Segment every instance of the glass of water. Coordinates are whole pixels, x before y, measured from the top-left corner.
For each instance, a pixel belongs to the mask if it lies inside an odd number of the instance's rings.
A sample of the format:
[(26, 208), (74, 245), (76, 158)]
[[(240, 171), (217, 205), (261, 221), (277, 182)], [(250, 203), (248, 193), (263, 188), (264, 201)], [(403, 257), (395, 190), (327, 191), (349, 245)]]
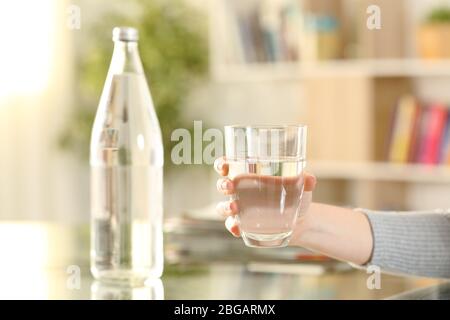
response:
[(303, 191), (307, 127), (302, 125), (287, 125), (285, 126), (225, 126), (225, 147), (226, 160), (229, 166), (228, 178), (233, 181), (235, 192), (232, 200), (237, 200), (239, 211), (237, 218), (243, 240), (248, 247), (283, 247), (288, 245), (291, 236), (298, 216)]

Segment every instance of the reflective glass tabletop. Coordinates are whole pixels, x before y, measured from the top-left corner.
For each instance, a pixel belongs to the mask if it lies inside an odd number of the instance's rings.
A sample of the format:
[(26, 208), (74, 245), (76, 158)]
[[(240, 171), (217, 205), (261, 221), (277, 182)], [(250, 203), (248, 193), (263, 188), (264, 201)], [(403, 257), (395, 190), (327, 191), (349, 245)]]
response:
[[(13, 222), (1, 222), (0, 227), (0, 251), (3, 259), (0, 268), (0, 299), (171, 299), (382, 299), (396, 296), (405, 292), (438, 284), (443, 282), (437, 280), (387, 275), (381, 275), (380, 289), (370, 289), (370, 275), (363, 270), (349, 269), (318, 274), (307, 272), (303, 269), (286, 268), (279, 264), (262, 262), (256, 263), (245, 261), (222, 261), (216, 257), (206, 261), (166, 263), (163, 278), (150, 281), (146, 286), (134, 288), (101, 283), (92, 279), (89, 270), (89, 228), (85, 225), (67, 225), (52, 223)], [(424, 297), (426, 291), (409, 297)], [(442, 295), (449, 296), (448, 285)]]

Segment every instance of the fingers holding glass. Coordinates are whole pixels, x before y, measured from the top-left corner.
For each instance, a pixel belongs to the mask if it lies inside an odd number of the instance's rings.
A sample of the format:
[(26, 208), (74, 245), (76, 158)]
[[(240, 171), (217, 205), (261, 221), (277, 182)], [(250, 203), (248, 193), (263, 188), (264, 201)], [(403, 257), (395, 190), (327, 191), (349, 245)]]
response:
[(309, 192), (309, 191), (313, 191), (315, 187), (317, 180), (316, 182), (316, 178), (314, 175), (307, 173), (305, 173), (304, 190), (304, 191)]

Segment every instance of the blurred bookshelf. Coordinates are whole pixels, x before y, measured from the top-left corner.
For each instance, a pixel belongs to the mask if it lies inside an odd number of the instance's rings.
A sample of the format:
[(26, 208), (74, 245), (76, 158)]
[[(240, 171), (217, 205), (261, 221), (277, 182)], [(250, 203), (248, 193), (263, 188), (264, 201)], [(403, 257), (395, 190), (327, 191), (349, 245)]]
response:
[[(440, 205), (450, 206), (448, 195), (450, 191), (450, 168), (448, 160), (425, 164), (421, 159), (391, 160), (390, 151), (399, 101), (405, 96), (412, 95), (425, 102), (419, 106), (429, 110), (435, 102), (442, 102), (447, 109), (450, 102), (450, 55), (424, 55), (421, 27), (423, 17), (433, 6), (419, 1), (359, 0), (302, 0), (266, 1), (212, 0), (210, 8), (210, 67), (212, 79), (219, 83), (230, 84), (261, 83), (268, 86), (294, 84), (302, 94), (302, 104), (299, 108), (305, 108), (305, 117), (297, 120), (308, 125), (308, 169), (321, 179), (316, 195), (316, 200), (343, 205), (361, 206), (377, 209), (415, 209), (434, 208)], [(379, 30), (370, 30), (366, 27), (367, 9), (368, 5), (379, 5), (383, 14), (383, 27)]]

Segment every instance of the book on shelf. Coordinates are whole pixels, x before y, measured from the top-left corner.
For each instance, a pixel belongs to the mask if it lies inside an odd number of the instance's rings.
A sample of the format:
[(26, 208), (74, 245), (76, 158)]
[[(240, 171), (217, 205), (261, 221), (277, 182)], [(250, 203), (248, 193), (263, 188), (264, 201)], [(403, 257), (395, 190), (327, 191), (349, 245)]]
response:
[(313, 13), (305, 11), (302, 5), (302, 1), (296, 0), (285, 0), (281, 1), (273, 0), (215, 0), (216, 4), (212, 19), (216, 27), (212, 36), (217, 48), (217, 52), (221, 57), (220, 61), (224, 63), (239, 64), (288, 62), (295, 62), (301, 59), (316, 59), (335, 58), (339, 49), (339, 40), (340, 26), (338, 18), (327, 13)]
[(450, 112), (448, 112), (447, 115), (446, 127), (445, 127), (443, 136), (441, 152), (440, 153), (440, 163), (445, 163), (450, 165)]
[(229, 15), (227, 21), (231, 24), (227, 27), (234, 29), (238, 33), (232, 38), (224, 39), (224, 46), (231, 45), (237, 47), (242, 54), (233, 58), (234, 62), (252, 63), (263, 62), (296, 61), (299, 49), (299, 31), (301, 28), (301, 11), (299, 1), (260, 1), (252, 0), (248, 1), (232, 0), (227, 0), (225, 5), (227, 6), (226, 14)]
[(412, 138), (416, 120), (417, 106), (415, 98), (409, 95), (401, 98), (398, 103), (394, 117), (391, 134), (391, 142), (388, 157), (389, 161), (404, 163), (408, 161)]
[(400, 163), (418, 163), (430, 165), (443, 164), (449, 164), (450, 140), (450, 115), (448, 106), (441, 103), (434, 103), (427, 105), (420, 104), (417, 99), (410, 95), (401, 98), (396, 107), (391, 120), (391, 132), (389, 138), (388, 161)]
[(408, 162), (414, 162), (418, 153), (420, 137), (421, 137), (421, 120), (424, 115), (424, 108), (420, 107), (417, 101), (415, 106), (416, 110), (415, 112), (415, 116), (413, 120), (413, 126), (411, 134), (411, 138), (409, 146), (407, 163)]
[(428, 110), (427, 110), (429, 114), (427, 120), (426, 127), (426, 131), (422, 141), (423, 146), (422, 147), (419, 160), (420, 163), (429, 164), (438, 164), (440, 159), (439, 158), (440, 150), (443, 146), (441, 144), (446, 123), (447, 119), (447, 111), (444, 105), (438, 103), (430, 106)]

